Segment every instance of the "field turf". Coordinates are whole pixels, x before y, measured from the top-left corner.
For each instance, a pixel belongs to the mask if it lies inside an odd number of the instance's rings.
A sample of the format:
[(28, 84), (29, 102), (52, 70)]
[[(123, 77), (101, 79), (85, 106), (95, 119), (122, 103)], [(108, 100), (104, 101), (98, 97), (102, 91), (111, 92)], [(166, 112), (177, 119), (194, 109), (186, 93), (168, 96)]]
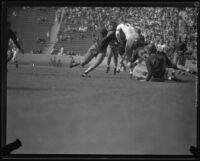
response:
[(15, 154), (191, 154), (189, 151), (190, 146), (196, 144), (196, 109), (195, 105), (196, 97), (196, 88), (195, 77), (191, 75), (179, 76), (184, 80), (181, 82), (141, 82), (129, 79), (128, 73), (123, 72), (118, 75), (114, 76), (112, 69), (109, 74), (105, 74), (105, 67), (102, 66), (90, 74), (92, 78), (82, 78), (81, 75), (85, 69), (79, 67), (71, 69), (66, 66), (62, 67), (44, 66), (28, 64), (24, 65), (19, 64), (18, 70), (11, 64), (9, 63), (7, 77), (7, 143), (13, 142), (18, 137), (22, 142), (23, 146), (12, 153)]

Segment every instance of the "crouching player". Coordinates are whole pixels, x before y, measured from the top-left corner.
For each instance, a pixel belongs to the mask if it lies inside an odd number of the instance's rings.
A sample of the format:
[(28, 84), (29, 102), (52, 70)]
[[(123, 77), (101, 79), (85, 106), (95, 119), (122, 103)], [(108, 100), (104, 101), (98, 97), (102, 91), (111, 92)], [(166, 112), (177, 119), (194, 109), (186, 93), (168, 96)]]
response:
[(115, 22), (110, 22), (108, 26), (108, 30), (104, 27), (101, 29), (99, 33), (97, 42), (94, 43), (88, 50), (85, 56), (83, 61), (81, 62), (72, 62), (74, 63), (70, 64), (70, 68), (81, 65), (83, 67), (89, 63), (94, 57), (96, 57), (96, 61), (87, 68), (82, 76), (84, 77), (88, 76), (88, 74), (101, 64), (104, 59), (106, 55), (106, 51), (109, 43), (110, 43), (111, 40), (116, 39), (115, 32), (117, 25)]

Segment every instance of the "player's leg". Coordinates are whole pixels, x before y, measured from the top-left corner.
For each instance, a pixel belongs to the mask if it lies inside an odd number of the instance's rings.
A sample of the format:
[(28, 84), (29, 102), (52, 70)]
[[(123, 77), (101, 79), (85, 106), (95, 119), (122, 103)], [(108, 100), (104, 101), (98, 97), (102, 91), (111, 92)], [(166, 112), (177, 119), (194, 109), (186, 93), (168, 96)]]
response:
[(87, 70), (86, 70), (82, 76), (85, 76), (92, 71), (101, 64), (105, 57), (106, 53), (107, 52), (103, 51), (99, 53), (98, 54), (96, 58), (96, 61), (91, 65), (89, 66)]
[(123, 68), (124, 71), (126, 71), (126, 67), (123, 60), (124, 58), (123, 57), (125, 54), (125, 48), (126, 42), (125, 41), (121, 43), (120, 43), (117, 49), (118, 56), (119, 54), (120, 56), (119, 60), (120, 58), (119, 63), (117, 67), (117, 72), (119, 73), (122, 68)]
[(110, 65), (111, 59), (113, 55), (113, 53), (110, 45), (108, 45), (106, 53), (108, 57), (107, 58), (107, 67), (106, 72), (107, 74), (110, 70)]
[(88, 50), (82, 62), (81, 63), (82, 68), (83, 67), (89, 63), (97, 54), (97, 45), (95, 44), (93, 44)]
[(13, 57), (13, 51), (12, 50), (8, 50), (7, 53), (7, 62), (8, 64), (9, 60), (10, 62)]
[(96, 44), (93, 44), (88, 50), (83, 59), (81, 62), (72, 62), (74, 63), (70, 64), (70, 68), (71, 68), (81, 65), (82, 67), (89, 63), (95, 56), (95, 55), (97, 52), (96, 48)]
[(13, 64), (14, 62), (17, 69), (18, 67), (18, 63), (17, 58), (19, 53), (19, 49), (14, 49), (13, 52), (13, 59), (12, 57)]
[(136, 49), (132, 49), (132, 53), (131, 57), (129, 61), (129, 71), (130, 79), (132, 77), (133, 71), (137, 64), (140, 62), (138, 54), (138, 50)]
[(129, 74), (132, 75), (132, 68), (131, 57), (133, 49), (133, 39), (128, 39), (126, 43), (125, 50), (125, 55), (123, 56), (126, 56), (126, 60), (128, 64), (127, 63), (129, 70)]
[(179, 64), (177, 65), (173, 63), (172, 64), (171, 68), (176, 69), (174, 70), (179, 70), (185, 72), (187, 72), (194, 75), (197, 75), (197, 71), (190, 69), (184, 66)]
[(113, 52), (114, 66), (114, 75), (116, 75), (118, 63), (118, 52), (116, 48), (114, 46), (113, 48)]

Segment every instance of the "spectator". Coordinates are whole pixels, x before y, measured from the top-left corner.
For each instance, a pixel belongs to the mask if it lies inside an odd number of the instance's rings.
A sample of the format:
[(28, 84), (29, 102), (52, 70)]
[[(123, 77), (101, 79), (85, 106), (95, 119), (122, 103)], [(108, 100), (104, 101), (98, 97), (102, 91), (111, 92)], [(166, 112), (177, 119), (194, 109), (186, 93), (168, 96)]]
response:
[(60, 50), (61, 51), (57, 54), (60, 56), (60, 55), (64, 55), (64, 47), (61, 47)]
[(50, 39), (50, 37), (49, 30), (46, 34), (46, 40), (49, 41)]

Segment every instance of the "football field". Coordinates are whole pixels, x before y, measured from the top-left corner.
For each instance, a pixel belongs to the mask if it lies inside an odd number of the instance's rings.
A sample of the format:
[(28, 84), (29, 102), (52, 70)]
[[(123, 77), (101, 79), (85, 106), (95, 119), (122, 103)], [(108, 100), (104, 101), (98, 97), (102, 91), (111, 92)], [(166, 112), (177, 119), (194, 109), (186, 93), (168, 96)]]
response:
[(181, 82), (141, 82), (129, 79), (128, 73), (122, 72), (114, 77), (112, 69), (109, 74), (105, 74), (105, 67), (100, 67), (91, 73), (91, 78), (83, 78), (81, 75), (85, 69), (79, 67), (71, 69), (66, 66), (63, 67), (22, 65), (21, 64), (17, 70), (14, 65), (8, 65), (7, 82), (7, 143), (13, 142), (17, 137), (22, 141), (23, 146), (12, 153), (15, 154), (190, 154), (189, 149), (191, 145), (196, 145), (196, 110), (195, 106), (196, 96), (196, 84), (195, 77), (191, 75), (179, 76), (184, 80)]

